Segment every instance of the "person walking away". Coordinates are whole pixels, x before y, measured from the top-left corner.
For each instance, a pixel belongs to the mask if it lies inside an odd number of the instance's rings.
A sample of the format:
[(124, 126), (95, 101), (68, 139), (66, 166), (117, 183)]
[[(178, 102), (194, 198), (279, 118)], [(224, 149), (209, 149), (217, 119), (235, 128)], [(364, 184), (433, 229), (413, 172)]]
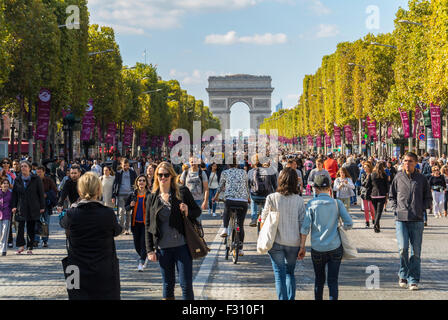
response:
[[(41, 216), (41, 222), (46, 223), (46, 228), (43, 228), (44, 232), (44, 235), (42, 235), (43, 248), (47, 248), (48, 246), (49, 235), (50, 217), (52, 215), (53, 207), (57, 205), (57, 188), (55, 183), (52, 179), (45, 175), (45, 167), (39, 165), (36, 171), (41, 180), (44, 188), (45, 208), (45, 212)], [(40, 241), (40, 235), (36, 233), (34, 241), (34, 246), (37, 247)], [(40, 222), (35, 224), (38, 225)]]
[[(416, 153), (408, 152), (405, 156), (403, 162), (403, 171), (398, 172), (392, 183), (389, 194), (392, 208), (396, 217), (396, 222), (395, 220), (397, 241), (400, 258), (400, 266), (398, 274), (399, 278), (399, 286), (405, 288), (409, 285), (409, 290), (418, 290), (418, 284), (420, 280), (421, 272), (421, 252), (424, 226), (423, 217), (424, 210), (431, 208), (432, 198), (430, 186), (425, 176), (418, 172), (415, 168), (418, 160)], [(411, 247), (411, 255), (409, 258), (409, 247)]]
[(79, 289), (68, 289), (69, 300), (120, 300), (120, 287), (119, 264), (116, 251), (114, 238), (120, 234), (122, 229), (118, 223), (113, 210), (103, 205), (99, 200), (102, 194), (101, 183), (97, 175), (92, 172), (86, 172), (78, 181), (77, 188), (80, 199), (68, 209), (60, 221), (60, 226), (66, 230), (68, 245), (67, 265), (76, 265), (79, 269)]
[(163, 300), (174, 300), (175, 277), (175, 270), (177, 269), (183, 297), (184, 300), (194, 300), (193, 283), (193, 267), (192, 258), (185, 240), (185, 236), (184, 223), (182, 219), (186, 218), (194, 221), (201, 215), (202, 211), (197, 204), (188, 188), (184, 186), (179, 187), (176, 181), (176, 173), (172, 165), (167, 162), (162, 162), (158, 166), (155, 172), (155, 178), (152, 192), (146, 203), (146, 216), (145, 231), (148, 260), (153, 262), (158, 261), (160, 266), (163, 284)]
[(209, 192), (208, 182), (206, 173), (199, 167), (200, 160), (193, 157), (189, 158), (190, 168), (183, 172), (180, 178), (180, 183), (188, 188), (193, 196), (198, 206), (205, 210), (207, 209)]
[(0, 183), (1, 190), (0, 191), (0, 251), (2, 256), (6, 256), (7, 252), (7, 242), (9, 234), (10, 229), (11, 215), (11, 206), (12, 192), (9, 190), (10, 186), (8, 179), (3, 179)]
[(440, 170), (438, 166), (432, 166), (432, 175), (429, 179), (429, 184), (431, 189), (433, 201), (433, 213), (435, 218), (442, 218), (443, 207), (444, 201), (445, 191), (447, 187), (445, 180), (445, 177), (440, 175)]
[(100, 181), (102, 185), (102, 195), (101, 200), (104, 205), (113, 209), (115, 207), (115, 203), (112, 201), (113, 197), (113, 186), (115, 179), (114, 172), (113, 172), (111, 167), (106, 165), (103, 169), (103, 174), (100, 178)]
[(364, 171), (361, 175), (361, 188), (360, 192), (361, 194), (361, 198), (363, 202), (364, 214), (365, 214), (366, 228), (370, 228), (370, 217), (372, 221), (372, 225), (375, 225), (375, 209), (372, 202), (370, 198), (367, 197), (368, 184), (369, 178), (373, 171), (373, 165), (368, 161), (364, 161), (363, 166)]
[(371, 200), (372, 203), (375, 210), (375, 218), (374, 229), (375, 233), (380, 233), (380, 221), (387, 199), (387, 195), (389, 191), (388, 179), (384, 169), (385, 166), (383, 161), (378, 161), (372, 173), (369, 175), (367, 183), (366, 199)]
[[(12, 192), (12, 198), (11, 203), (12, 213), (16, 214), (16, 219), (19, 223), (17, 234), (16, 245), (19, 249), (16, 254), (21, 254), (25, 249), (25, 245), (26, 243), (28, 249), (27, 254), (33, 254), (33, 248), (36, 222), (40, 219), (41, 214), (45, 212), (45, 202), (43, 185), (41, 179), (36, 175), (31, 174), (32, 166), (28, 161), (21, 161), (21, 174), (16, 178)], [(25, 243), (25, 226), (26, 225), (27, 239)]]
[(286, 168), (281, 171), (279, 178), (279, 184), (276, 192), (267, 196), (261, 219), (263, 224), (271, 210), (279, 212), (279, 222), (273, 246), (268, 252), (270, 257), (275, 277), (275, 282), (277, 294), (279, 300), (294, 300), (296, 292), (296, 281), (294, 273), (299, 251), (300, 241), (300, 229), (304, 219), (305, 213), (305, 206), (304, 201), (299, 194), (297, 182), (297, 172), (291, 168)]
[(137, 177), (137, 175), (134, 170), (130, 168), (129, 160), (124, 157), (121, 161), (122, 170), (116, 174), (113, 186), (113, 193), (112, 195), (114, 203), (116, 204), (118, 208), (119, 222), (123, 229), (126, 235), (130, 235), (130, 212), (126, 210), (125, 205), (127, 199), (133, 192), (132, 187)]
[[(354, 155), (347, 158), (347, 162), (342, 167), (346, 168), (350, 175), (353, 184), (355, 184), (359, 176), (360, 171), (356, 163), (356, 160)], [(354, 194), (355, 193), (350, 199), (350, 204), (353, 205), (357, 205), (357, 201), (356, 186)]]
[(337, 161), (334, 158), (334, 157), (333, 153), (330, 152), (327, 156), (327, 160), (325, 160), (324, 165), (324, 169), (325, 169), (329, 172), (332, 182), (332, 184), (337, 177), (338, 167)]
[(126, 202), (126, 210), (130, 211), (132, 212), (131, 219), (131, 229), (133, 237), (135, 250), (139, 256), (137, 271), (142, 272), (146, 264), (145, 263), (147, 256), (145, 241), (145, 236), (146, 200), (150, 193), (146, 176), (142, 174), (137, 177), (134, 186), (134, 192), (128, 198)]
[[(306, 207), (306, 214), (300, 230), (301, 235), (299, 259), (304, 259), (306, 252), (305, 244), (307, 236), (311, 231), (311, 255), (315, 276), (315, 289), (314, 287), (315, 300), (322, 300), (325, 281), (327, 279), (330, 300), (338, 300), (339, 293), (338, 284), (339, 271), (343, 253), (343, 249), (338, 230), (338, 222), (341, 217), (344, 229), (350, 229), (353, 225), (353, 221), (342, 202), (330, 196), (331, 191), (331, 181), (325, 176), (318, 176), (314, 181), (314, 187), (317, 197), (309, 201)], [(328, 274), (325, 272), (328, 264)]]
[(351, 178), (350, 174), (346, 168), (342, 167), (338, 172), (335, 180), (333, 189), (336, 193), (336, 198), (341, 200), (345, 207), (348, 212), (350, 210), (351, 198), (353, 196), (355, 187)]
[(260, 155), (256, 154), (252, 157), (251, 162), (253, 167), (248, 173), (248, 180), (250, 192), (251, 204), (251, 221), (249, 225), (251, 227), (257, 227), (258, 210), (258, 206), (265, 202), (267, 196), (272, 193), (277, 189), (277, 180), (275, 172), (273, 172), (268, 168), (263, 168), (261, 163), (259, 160), (259, 156)]

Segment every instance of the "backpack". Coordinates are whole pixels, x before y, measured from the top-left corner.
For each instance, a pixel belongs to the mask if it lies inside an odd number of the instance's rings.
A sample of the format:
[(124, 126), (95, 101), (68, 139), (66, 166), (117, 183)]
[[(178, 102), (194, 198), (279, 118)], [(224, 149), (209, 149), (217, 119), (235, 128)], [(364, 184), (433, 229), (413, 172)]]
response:
[(269, 176), (261, 176), (260, 173), (260, 168), (256, 168), (253, 172), (253, 183), (251, 187), (251, 193), (256, 196), (265, 197), (266, 197), (271, 193), (271, 189), (272, 189), (269, 183)]

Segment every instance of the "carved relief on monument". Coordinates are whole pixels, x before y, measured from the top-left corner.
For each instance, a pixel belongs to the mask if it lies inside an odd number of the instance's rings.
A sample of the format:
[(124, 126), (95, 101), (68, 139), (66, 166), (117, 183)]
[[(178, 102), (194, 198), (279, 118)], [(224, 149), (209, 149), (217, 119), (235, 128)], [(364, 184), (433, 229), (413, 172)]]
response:
[(226, 109), (226, 100), (224, 99), (214, 99), (212, 100), (211, 101), (211, 108), (214, 109)]

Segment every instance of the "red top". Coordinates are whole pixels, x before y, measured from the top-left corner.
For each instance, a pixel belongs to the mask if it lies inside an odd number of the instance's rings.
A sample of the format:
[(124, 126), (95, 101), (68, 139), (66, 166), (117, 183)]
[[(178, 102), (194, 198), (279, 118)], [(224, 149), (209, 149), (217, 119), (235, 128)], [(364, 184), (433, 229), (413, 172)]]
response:
[(337, 161), (333, 159), (329, 158), (324, 163), (324, 168), (329, 172), (330, 176), (332, 179), (336, 179), (337, 178), (338, 166)]

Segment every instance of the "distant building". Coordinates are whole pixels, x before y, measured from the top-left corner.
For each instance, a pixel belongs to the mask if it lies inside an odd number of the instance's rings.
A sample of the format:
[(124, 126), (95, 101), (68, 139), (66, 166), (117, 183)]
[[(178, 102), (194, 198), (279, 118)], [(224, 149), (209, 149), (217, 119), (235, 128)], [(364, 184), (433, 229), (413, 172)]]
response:
[(282, 99), (279, 104), (276, 106), (275, 111), (275, 112), (279, 112), (278, 111), (283, 109), (283, 106)]

